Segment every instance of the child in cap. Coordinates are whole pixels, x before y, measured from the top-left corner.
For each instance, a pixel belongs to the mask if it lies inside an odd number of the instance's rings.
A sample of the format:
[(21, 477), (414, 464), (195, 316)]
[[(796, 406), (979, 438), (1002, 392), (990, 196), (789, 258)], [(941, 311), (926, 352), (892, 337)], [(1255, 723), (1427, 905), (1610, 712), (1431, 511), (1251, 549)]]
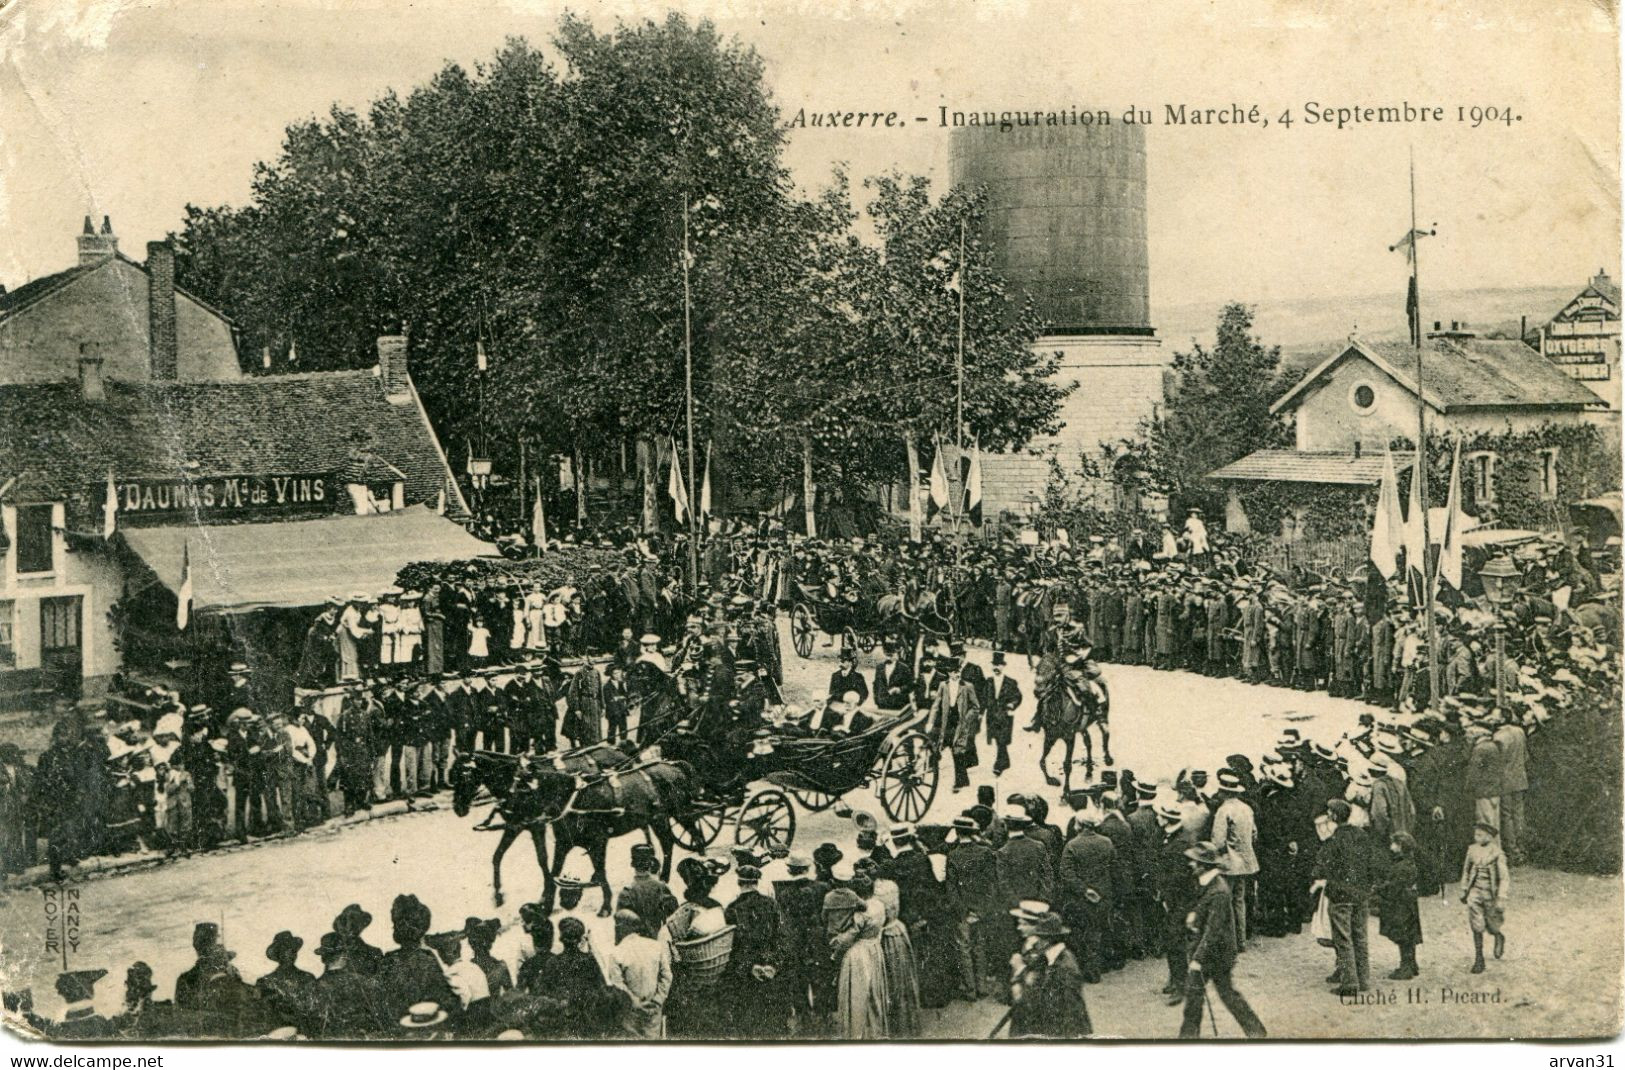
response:
[(1505, 938), (1502, 928), (1504, 917), (1504, 902), (1510, 891), (1510, 870), (1504, 853), (1498, 841), (1499, 830), (1487, 821), (1475, 824), (1473, 843), (1467, 849), (1461, 880), (1461, 901), (1468, 907), (1468, 919), (1475, 951), (1475, 962), (1470, 972), (1481, 973), (1485, 970), (1483, 947), (1485, 931), (1494, 936), (1493, 953), (1495, 958), (1501, 958), (1505, 948)]

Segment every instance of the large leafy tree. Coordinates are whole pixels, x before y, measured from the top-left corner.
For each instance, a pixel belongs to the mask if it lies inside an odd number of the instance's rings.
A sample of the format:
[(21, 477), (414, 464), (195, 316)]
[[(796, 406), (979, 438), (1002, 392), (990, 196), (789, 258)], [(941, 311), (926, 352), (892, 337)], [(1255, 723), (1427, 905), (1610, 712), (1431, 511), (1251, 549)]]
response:
[(1174, 379), (1164, 406), (1145, 426), (1147, 449), (1133, 449), (1136, 475), (1150, 477), (1180, 503), (1218, 505), (1216, 492), (1206, 478), (1208, 473), (1261, 448), (1290, 448), (1293, 433), (1286, 421), (1270, 413), (1270, 404), (1291, 384), (1280, 368), (1280, 347), (1264, 345), (1253, 332), (1253, 310), (1243, 303), (1229, 303), (1219, 313), (1214, 347), (1210, 348), (1194, 342), (1190, 351), (1176, 353), (1173, 365)]
[[(904, 429), (919, 442), (953, 434), (960, 228), (965, 228), (966, 427), (988, 449), (1012, 448), (1051, 428), (1061, 391), (1048, 381), (1055, 361), (1032, 353), (1037, 324), (1029, 307), (1012, 304), (977, 237), (982, 201), (960, 190), (934, 201), (924, 180), (888, 175), (868, 182), (875, 242), (860, 242), (845, 174), (810, 199), (794, 195), (782, 161), (783, 132), (755, 52), (679, 15), (599, 31), (573, 15), (561, 20), (549, 56), (516, 38), (472, 71), (453, 64), (404, 96), (387, 92), (362, 112), (340, 108), (289, 127), (278, 158), (257, 166), (249, 205), (189, 209), (177, 241), (182, 281), (236, 318), (249, 354), (268, 348), (277, 371), (367, 366), (378, 333), (408, 330), (414, 378), (452, 453), (472, 447), (512, 472), (520, 440), (549, 453), (635, 437), (652, 487), (659, 442), (684, 438), (685, 263), (692, 310), (687, 326), (697, 407), (696, 444), (715, 440), (725, 483), (760, 501), (786, 489), (810, 457), (819, 483), (857, 489), (902, 475)], [(476, 372), (476, 347), (486, 352), (488, 372)]]

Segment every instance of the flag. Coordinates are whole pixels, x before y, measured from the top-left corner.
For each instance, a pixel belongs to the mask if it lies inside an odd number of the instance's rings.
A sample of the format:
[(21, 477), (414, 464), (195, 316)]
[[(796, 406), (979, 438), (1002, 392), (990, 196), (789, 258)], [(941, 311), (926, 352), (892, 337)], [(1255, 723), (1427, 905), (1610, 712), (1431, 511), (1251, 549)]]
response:
[(1421, 329), (1420, 312), (1416, 280), (1414, 274), (1409, 281), (1406, 305), (1406, 312), (1411, 344), (1414, 347), (1420, 347), (1422, 338)]
[(116, 519), (118, 508), (118, 499), (112, 471), (109, 469), (104, 506), (103, 533), (103, 538), (111, 538), (116, 529)]
[(1444, 535), (1439, 570), (1439, 579), (1459, 591), (1462, 585), (1463, 559), (1463, 539), (1468, 519), (1461, 505), (1460, 464), (1460, 441), (1455, 447), (1448, 492)]
[(1391, 450), (1385, 450), (1384, 467), (1371, 536), (1370, 559), (1384, 579), (1391, 579), (1396, 572), (1399, 552), (1405, 541), (1401, 508), (1394, 465)]
[(267, 371), (271, 369), (272, 365), (272, 359), (269, 346), (265, 346), (262, 350), (262, 368)]
[(539, 552), (546, 546), (547, 539), (543, 498), (540, 478), (536, 477), (534, 488), (535, 492), (531, 518), (531, 534), (532, 542)]
[(183, 631), (187, 628), (191, 612), (193, 597), (193, 585), (189, 557), (189, 544), (183, 541), (183, 557), (179, 584), (177, 588), (177, 600), (176, 625), (178, 630)]
[(1433, 235), (1431, 231), (1425, 231), (1418, 229), (1412, 229), (1398, 241), (1389, 247), (1389, 251), (1403, 251), (1406, 257), (1407, 263), (1414, 263), (1416, 252), (1416, 243), (1419, 238)]
[(437, 515), (444, 516), (446, 511), (447, 497), (447, 489), (444, 480), (438, 494), (435, 511)]
[(982, 524), (982, 466), (978, 446), (973, 445), (964, 479), (964, 511), (973, 525)]
[(712, 512), (712, 491), (711, 464), (712, 444), (708, 442), (699, 503), (699, 514), (702, 520), (709, 518)]
[(290, 346), (287, 359), (289, 365), (296, 365), (298, 362), (297, 341), (290, 341)]
[(1421, 494), (1422, 466), (1424, 462), (1422, 451), (1418, 449), (1411, 482), (1407, 515), (1404, 522), (1403, 532), (1408, 571), (1413, 571), (1421, 575), (1425, 569), (1424, 563), (1427, 550), (1424, 532), (1424, 505)]
[(946, 510), (950, 500), (949, 486), (944, 463), (942, 446), (938, 443), (930, 476), (929, 493), (927, 504), (927, 522), (939, 512)]
[(474, 472), (474, 457), (472, 449), (472, 445), (471, 440), (467, 442), (467, 459), (465, 469), (466, 474), (472, 476)]
[(678, 523), (684, 523), (688, 520), (689, 506), (687, 491), (680, 471), (681, 457), (673, 438), (671, 446), (671, 463), (668, 484), (668, 493), (672, 500), (674, 509), (674, 517)]
[(482, 340), (477, 340), (476, 345), (476, 357), (477, 371), (483, 373), (487, 371), (488, 363)]

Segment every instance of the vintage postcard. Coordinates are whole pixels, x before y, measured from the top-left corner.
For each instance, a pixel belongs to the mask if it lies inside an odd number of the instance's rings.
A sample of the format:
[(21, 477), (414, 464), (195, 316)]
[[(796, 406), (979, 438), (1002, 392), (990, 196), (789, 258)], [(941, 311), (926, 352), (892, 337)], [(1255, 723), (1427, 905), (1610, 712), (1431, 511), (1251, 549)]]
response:
[(0, 982), (13, 1042), (482, 1042), (1601, 1038), (1622, 1027), (1620, 32), (1613, 2), (952, 0), (11, 0), (0, 5)]

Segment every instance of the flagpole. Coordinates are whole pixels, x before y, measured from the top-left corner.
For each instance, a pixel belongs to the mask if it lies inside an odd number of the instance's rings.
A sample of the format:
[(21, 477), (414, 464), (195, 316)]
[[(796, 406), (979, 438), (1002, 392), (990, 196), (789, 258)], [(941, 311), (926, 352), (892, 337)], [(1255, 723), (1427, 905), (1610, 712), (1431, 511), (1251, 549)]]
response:
[[(688, 488), (696, 488), (694, 464), (694, 400), (692, 371), (690, 267), (688, 191), (683, 191), (682, 218), (682, 265), (684, 308), (684, 341), (685, 405), (687, 450), (686, 467)], [(692, 500), (689, 504), (688, 515), (690, 533), (688, 555), (690, 592), (696, 591), (698, 586), (698, 541), (699, 535), (695, 504)]]
[(1418, 481), (1421, 515), (1425, 629), (1429, 669), (1429, 709), (1436, 709), (1439, 701), (1439, 668), (1436, 638), (1426, 462), (1426, 408), (1423, 390), (1423, 338), (1419, 278), (1419, 239), (1417, 231), (1414, 148), (1410, 160), (1410, 188), (1411, 228), (1410, 246), (1412, 270), (1411, 285), (1416, 297), (1413, 315), (1412, 338), (1415, 349), (1417, 409), (1417, 470), (1413, 477)]
[(967, 283), (965, 261), (965, 222), (962, 218), (959, 239), (958, 317), (957, 330), (956, 369), (956, 463), (962, 474), (959, 501), (955, 504), (954, 521), (954, 533), (956, 582), (961, 553), (961, 542), (960, 519), (964, 506), (963, 498), (967, 490), (968, 471), (964, 468), (964, 424), (963, 401), (965, 294)]

